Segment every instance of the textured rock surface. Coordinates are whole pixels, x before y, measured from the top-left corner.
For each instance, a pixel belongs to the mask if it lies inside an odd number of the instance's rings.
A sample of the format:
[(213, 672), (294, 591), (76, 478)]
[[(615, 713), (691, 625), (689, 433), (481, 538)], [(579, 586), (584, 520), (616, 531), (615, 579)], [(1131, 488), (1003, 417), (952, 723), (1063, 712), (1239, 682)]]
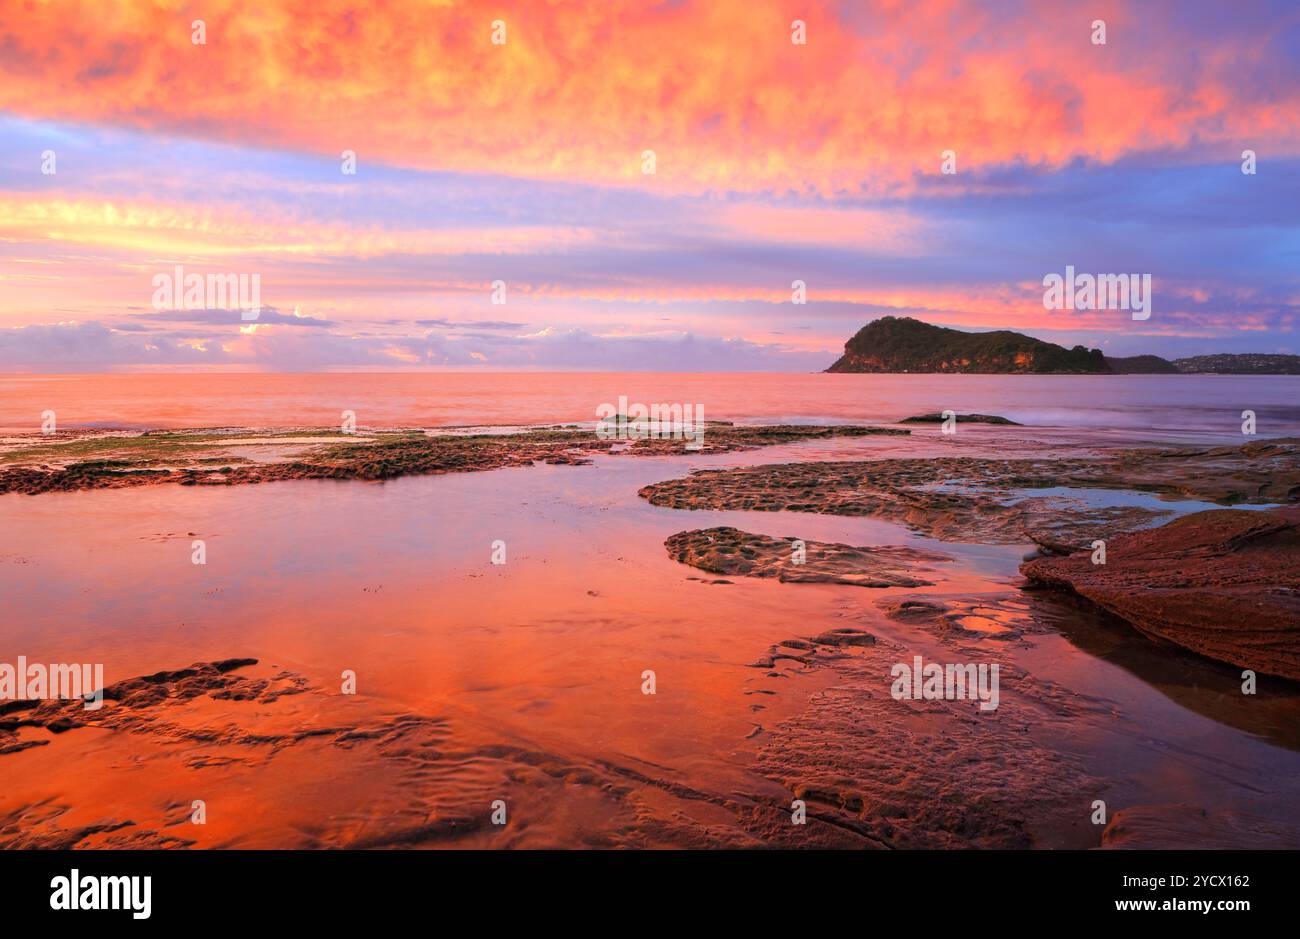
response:
[[(22, 739), (20, 732), (23, 728), (41, 728), (54, 735), (85, 726), (133, 732), (161, 732), (157, 716), (166, 707), (203, 696), (216, 700), (247, 701), (269, 704), (284, 696), (302, 694), (308, 685), (304, 679), (285, 671), (269, 678), (252, 678), (234, 674), (238, 670), (257, 664), (256, 658), (232, 658), (128, 679), (103, 687), (103, 707), (88, 710), (80, 699), (22, 699), (0, 702), (0, 755), (50, 743), (48, 738)], [(207, 740), (205, 734), (168, 727), (165, 733)], [(221, 733), (213, 731), (206, 735), (214, 739)]]
[(899, 546), (858, 547), (844, 544), (804, 541), (804, 563), (794, 564), (795, 538), (780, 539), (741, 531), (729, 526), (676, 533), (664, 542), (669, 555), (678, 561), (717, 574), (778, 579), (783, 582), (836, 583), (866, 587), (925, 586), (933, 583), (915, 575), (931, 570), (925, 565), (952, 560), (946, 556)]
[(1226, 850), (1231, 849), (1300, 848), (1300, 830), (1277, 821), (1230, 811), (1209, 811), (1191, 804), (1133, 806), (1116, 812), (1103, 832), (1102, 847), (1110, 849), (1203, 850), (1209, 849)]
[[(973, 414), (954, 414), (955, 421), (959, 423), (977, 423), (1022, 426), (1019, 423), (997, 415)], [(936, 412), (907, 418), (899, 422), (904, 424), (915, 423), (942, 423), (945, 419), (944, 413)]]
[(839, 437), (902, 436), (911, 432), (900, 428), (847, 425), (738, 425), (707, 421), (697, 448), (691, 449), (692, 441), (681, 437), (605, 439), (582, 427), (538, 428), (510, 434), (434, 435), (410, 431), (342, 436), (333, 431), (303, 430), (294, 435), (230, 431), (88, 436), (80, 431), (55, 436), (27, 435), (19, 448), (0, 454), (0, 494), (135, 487), (165, 483), (230, 486), (299, 479), (387, 480), (404, 476), (483, 471), (543, 463), (554, 465), (589, 465), (591, 454), (604, 453), (637, 456), (655, 456), (746, 451), (766, 446)]
[(1023, 564), (1020, 571), (1034, 583), (1071, 590), (1131, 623), (1144, 632), (1230, 664), (1300, 681), (1300, 507), (1268, 511), (1214, 510), (1184, 516), (1159, 528), (1119, 536), (1108, 544), (1106, 564), (1093, 564), (1089, 554), (1034, 559)]
[(1137, 490), (1228, 504), (1290, 502), (1300, 499), (1300, 441), (1279, 438), (1240, 446), (1120, 450), (1068, 459), (994, 459), (954, 457), (776, 464), (698, 471), (683, 479), (669, 480), (641, 488), (640, 495), (656, 505), (682, 509), (789, 511), (886, 518), (942, 540), (1005, 543), (1035, 540), (1054, 551), (1073, 550), (1153, 522), (1163, 511), (1124, 505), (1101, 508), (1075, 504), (1062, 495), (1026, 495), (1026, 490), (1063, 488)]

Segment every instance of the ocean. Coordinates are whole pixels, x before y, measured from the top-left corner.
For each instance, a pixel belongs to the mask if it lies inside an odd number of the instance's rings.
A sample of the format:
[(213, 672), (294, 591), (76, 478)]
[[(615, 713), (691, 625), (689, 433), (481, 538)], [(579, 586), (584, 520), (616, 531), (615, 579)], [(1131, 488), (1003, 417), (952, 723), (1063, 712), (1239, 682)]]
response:
[(61, 430), (94, 427), (167, 428), (206, 426), (277, 427), (338, 424), (343, 410), (354, 411), (359, 426), (379, 428), (595, 421), (597, 407), (625, 396), (630, 402), (697, 404), (708, 419), (742, 422), (890, 422), (929, 412), (987, 413), (1039, 427), (1090, 428), (1105, 435), (1137, 440), (1239, 441), (1245, 410), (1255, 413), (1257, 435), (1270, 437), (1300, 434), (1300, 376), (1199, 376), (882, 375), (755, 373), (429, 373), (218, 373), (0, 374), (0, 432), (39, 431), (44, 411), (54, 410)]

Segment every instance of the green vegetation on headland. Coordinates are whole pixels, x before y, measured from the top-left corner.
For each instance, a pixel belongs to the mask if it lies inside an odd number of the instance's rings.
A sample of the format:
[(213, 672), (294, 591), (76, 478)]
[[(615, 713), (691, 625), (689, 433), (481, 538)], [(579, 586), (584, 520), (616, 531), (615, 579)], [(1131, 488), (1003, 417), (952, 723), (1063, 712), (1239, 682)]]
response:
[(1080, 345), (1070, 349), (1013, 331), (969, 332), (931, 325), (912, 318), (887, 316), (865, 325), (845, 345), (845, 354), (826, 370), (832, 373), (1085, 374), (1277, 374), (1300, 375), (1300, 355), (1224, 354), (1169, 360), (1151, 354), (1117, 359), (1105, 356), (1101, 349), (1089, 349)]

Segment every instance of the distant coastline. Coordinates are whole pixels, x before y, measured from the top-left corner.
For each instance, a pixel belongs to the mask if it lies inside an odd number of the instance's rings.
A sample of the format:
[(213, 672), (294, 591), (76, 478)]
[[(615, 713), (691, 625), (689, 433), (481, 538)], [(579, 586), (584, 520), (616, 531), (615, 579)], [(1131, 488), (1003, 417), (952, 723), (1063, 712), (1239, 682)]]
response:
[(846, 342), (844, 355), (824, 371), (835, 373), (1064, 374), (1134, 375), (1145, 374), (1300, 375), (1300, 355), (1246, 353), (1204, 355), (1170, 360), (1154, 355), (1109, 358), (1099, 349), (1089, 349), (1080, 345), (1069, 349), (1013, 331), (970, 332), (932, 325), (912, 318), (887, 316), (867, 324)]

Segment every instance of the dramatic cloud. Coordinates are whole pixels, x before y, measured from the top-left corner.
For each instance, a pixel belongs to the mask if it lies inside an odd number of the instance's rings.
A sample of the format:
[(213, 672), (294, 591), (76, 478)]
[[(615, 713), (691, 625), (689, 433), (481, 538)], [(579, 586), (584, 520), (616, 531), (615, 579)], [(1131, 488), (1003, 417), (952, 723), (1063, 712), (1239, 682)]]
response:
[[(263, 3), (0, 3), (0, 362), (23, 368), (244, 365), (277, 369), (346, 367), (823, 368), (863, 322), (890, 313), (966, 328), (1011, 328), (1134, 352), (1160, 352), (1204, 341), (1214, 348), (1267, 351), (1290, 346), (1300, 313), (1300, 10), (1292, 4), (1098, 0), (1085, 12), (1066, 0), (982, 3), (888, 0), (790, 7), (775, 0), (473, 4), (269, 0)], [(1153, 318), (1138, 324), (1121, 312), (1044, 310), (1041, 279), (1070, 265), (1081, 271), (1152, 275)], [(197, 274), (258, 276), (264, 311), (255, 323), (230, 310), (156, 310), (151, 280), (177, 265)], [(793, 18), (805, 20), (807, 45), (790, 43)], [(1107, 44), (1092, 44), (1092, 20), (1106, 20)], [(191, 43), (191, 21), (202, 17), (208, 43)], [(357, 151), (357, 174), (342, 173), (342, 151)], [(1244, 150), (1256, 152), (1256, 174), (1241, 172)], [(496, 19), (506, 22), (506, 44), (491, 42)], [(655, 151), (655, 173), (643, 174), (643, 150)], [(958, 172), (939, 172), (950, 149)]]
[(441, 366), (629, 371), (755, 371), (824, 368), (825, 354), (801, 353), (784, 345), (702, 337), (678, 331), (629, 336), (596, 335), (580, 329), (547, 330), (531, 335), (505, 337), (489, 333), (456, 334), (431, 331), (419, 336), (364, 336), (290, 330), (258, 324), (242, 327), (237, 334), (145, 333), (94, 322), (0, 328), (0, 367), (23, 368), (36, 361), (44, 368), (71, 371), (128, 364), (140, 366), (239, 366), (293, 370), (370, 367), (386, 369)]
[[(1098, 0), (1084, 10), (1071, 0), (1044, 0), (1031, 4), (898, 0), (793, 6), (781, 0), (705, 0), (656, 4), (643, 0), (439, 4), (373, 1), (362, 8), (336, 0), (211, 0), (201, 6), (144, 0), (107, 9), (97, 0), (12, 5), (0, 40), (6, 80), (0, 84), (0, 109), (30, 116), (109, 123), (331, 155), (354, 149), (361, 161), (524, 176), (642, 183), (642, 151), (657, 153), (657, 186), (830, 193), (885, 188), (937, 173), (941, 151), (952, 149), (968, 170), (1014, 162), (1059, 167), (1078, 157), (1109, 161), (1136, 152), (1191, 148), (1199, 155), (1235, 155), (1247, 142), (1265, 153), (1294, 155), (1300, 139), (1300, 88), (1294, 56), (1297, 9), (1285, 3), (1224, 6), (1222, 15), (1192, 14), (1180, 0)], [(1093, 19), (1107, 21), (1107, 45), (1090, 43)], [(805, 20), (807, 45), (790, 42), (794, 16)], [(205, 19), (206, 45), (191, 43), (191, 21)], [(493, 21), (505, 22), (505, 44), (492, 43)]]

